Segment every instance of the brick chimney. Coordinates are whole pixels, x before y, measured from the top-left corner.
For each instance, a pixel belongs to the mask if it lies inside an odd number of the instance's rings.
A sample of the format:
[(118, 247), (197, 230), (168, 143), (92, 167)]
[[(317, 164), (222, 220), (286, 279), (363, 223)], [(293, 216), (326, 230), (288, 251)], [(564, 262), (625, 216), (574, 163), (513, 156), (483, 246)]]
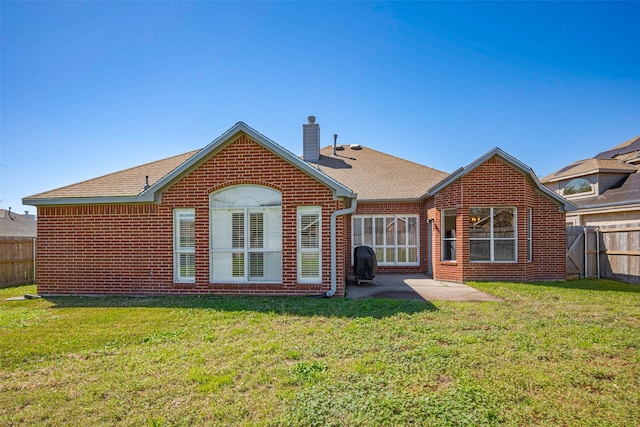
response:
[(319, 125), (315, 123), (316, 119), (315, 116), (308, 116), (308, 124), (303, 124), (303, 161), (309, 162), (318, 163), (320, 154), (320, 129)]

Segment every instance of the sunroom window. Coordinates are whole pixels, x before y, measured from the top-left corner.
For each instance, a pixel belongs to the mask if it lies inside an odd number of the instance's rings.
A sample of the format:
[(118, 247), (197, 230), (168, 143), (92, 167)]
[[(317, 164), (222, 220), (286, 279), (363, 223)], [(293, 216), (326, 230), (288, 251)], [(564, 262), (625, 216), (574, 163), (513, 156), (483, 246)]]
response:
[(218, 191), (210, 195), (211, 225), (211, 261), (210, 282), (215, 283), (238, 282), (245, 283), (279, 283), (282, 279), (282, 254), (281, 195), (278, 191), (265, 187), (249, 185), (239, 185)]
[(379, 265), (419, 265), (418, 254), (418, 220), (416, 215), (362, 216), (352, 216), (352, 251), (358, 246), (365, 245), (373, 248)]
[(516, 261), (516, 208), (508, 207), (478, 207), (470, 209), (469, 220), (470, 244), (470, 261), (499, 262), (511, 262)]
[(442, 226), (443, 230), (442, 237), (442, 255), (441, 257), (443, 261), (456, 261), (456, 255), (457, 237), (456, 228), (456, 209), (447, 209), (442, 211)]

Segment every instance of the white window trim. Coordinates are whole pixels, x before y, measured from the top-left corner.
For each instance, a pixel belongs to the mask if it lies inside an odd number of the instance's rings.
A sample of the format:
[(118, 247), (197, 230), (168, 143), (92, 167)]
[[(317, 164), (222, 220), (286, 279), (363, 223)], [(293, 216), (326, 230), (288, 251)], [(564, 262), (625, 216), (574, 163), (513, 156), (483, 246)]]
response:
[[(297, 282), (303, 284), (322, 284), (322, 215), (321, 207), (317, 206), (301, 206), (297, 208), (297, 250), (298, 254), (297, 259)], [(301, 215), (310, 215), (312, 214), (317, 215), (319, 223), (318, 226), (318, 248), (303, 248), (302, 245)], [(316, 253), (318, 257), (319, 267), (318, 276), (314, 277), (302, 277), (302, 253)]]
[[(472, 206), (471, 209), (478, 208), (490, 209), (490, 238), (473, 238), (469, 236), (469, 241), (490, 241), (490, 260), (470, 260), (471, 263), (510, 263), (514, 264), (517, 263), (518, 253), (518, 246), (517, 207), (513, 206)], [(494, 209), (505, 209), (503, 208), (513, 209), (514, 215), (513, 219), (514, 223), (514, 238), (498, 238), (494, 237), (494, 229), (493, 225), (494, 217)], [(495, 260), (494, 247), (494, 241), (510, 241), (514, 241), (514, 260)]]
[(191, 208), (182, 208), (180, 209), (174, 209), (174, 231), (173, 235), (174, 243), (173, 245), (174, 249), (174, 283), (195, 283), (195, 276), (181, 277), (180, 272), (180, 261), (179, 259), (181, 254), (195, 254), (195, 241), (194, 243), (194, 247), (190, 248), (184, 247), (179, 247), (180, 237), (180, 218), (184, 215), (190, 215), (195, 222), (195, 209)]
[[(372, 243), (371, 247), (375, 250), (377, 248), (381, 248), (385, 251), (390, 248), (394, 249), (394, 262), (384, 262), (378, 259), (377, 264), (381, 266), (420, 266), (420, 224), (419, 215), (415, 214), (379, 214), (375, 215), (356, 215), (352, 216), (351, 245), (351, 253), (353, 254), (356, 246), (361, 246), (355, 244), (355, 232), (354, 221), (359, 220), (364, 224), (364, 218), (372, 218)], [(386, 223), (386, 218), (393, 218), (397, 224), (398, 218), (406, 219), (415, 218), (416, 222), (416, 236), (415, 234), (416, 245), (411, 245), (407, 244), (399, 245), (397, 241), (398, 239), (397, 226), (395, 229), (393, 244), (377, 244), (375, 237), (375, 222), (376, 218), (384, 218)], [(397, 262), (399, 248), (416, 248), (416, 262)], [(353, 265), (353, 256), (351, 260), (351, 265)]]

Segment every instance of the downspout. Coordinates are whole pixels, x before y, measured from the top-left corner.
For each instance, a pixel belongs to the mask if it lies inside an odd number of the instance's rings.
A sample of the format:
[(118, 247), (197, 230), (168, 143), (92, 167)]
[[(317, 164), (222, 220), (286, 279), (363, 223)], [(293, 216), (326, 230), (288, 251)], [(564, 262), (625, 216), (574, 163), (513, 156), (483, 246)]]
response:
[(600, 271), (600, 244), (599, 231), (599, 227), (595, 229), (596, 239), (596, 252), (597, 272), (597, 278), (599, 279), (601, 278)]
[(36, 283), (36, 238), (32, 238), (32, 266), (33, 282)]
[(325, 293), (325, 297), (331, 297), (337, 292), (337, 258), (336, 251), (337, 241), (336, 243), (337, 235), (336, 224), (338, 215), (339, 216), (353, 213), (356, 209), (357, 204), (357, 200), (355, 197), (351, 199), (351, 206), (347, 208), (333, 212), (331, 216), (330, 225), (330, 235), (331, 243), (330, 241), (331, 261), (331, 289)]

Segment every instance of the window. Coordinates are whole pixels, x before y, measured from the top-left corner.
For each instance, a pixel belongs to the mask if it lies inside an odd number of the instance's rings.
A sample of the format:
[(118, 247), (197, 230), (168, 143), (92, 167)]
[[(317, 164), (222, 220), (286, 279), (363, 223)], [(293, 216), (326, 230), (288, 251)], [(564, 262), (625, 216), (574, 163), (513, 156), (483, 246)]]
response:
[(364, 245), (372, 247), (375, 251), (378, 264), (383, 265), (419, 265), (418, 256), (418, 224), (417, 216), (397, 215), (393, 216), (353, 216), (352, 223), (353, 234), (352, 239), (353, 249), (358, 246)]
[(443, 261), (456, 261), (456, 245), (457, 241), (456, 232), (456, 209), (447, 209), (442, 211), (442, 230), (443, 228), (442, 237), (442, 255), (441, 257)]
[(592, 185), (587, 179), (583, 178), (577, 178), (570, 181), (564, 188), (563, 196), (567, 196), (585, 193), (592, 193), (593, 191)]
[(527, 258), (529, 263), (533, 260), (532, 243), (532, 238), (533, 216), (532, 209), (528, 208), (527, 239)]
[(513, 262), (516, 261), (516, 209), (508, 207), (491, 207), (489, 208), (471, 208), (469, 217), (470, 245), (470, 261), (502, 262), (509, 261)]
[(299, 207), (297, 214), (297, 246), (298, 252), (297, 259), (298, 282), (303, 283), (321, 283), (322, 279), (321, 274), (321, 207)]
[(211, 223), (211, 263), (210, 282), (215, 283), (237, 282), (244, 283), (279, 283), (282, 279), (282, 261), (281, 242), (282, 238), (281, 211), (281, 195), (278, 191), (265, 187), (249, 185), (240, 185), (220, 190), (210, 195)]
[(174, 212), (174, 281), (177, 283), (195, 283), (195, 209), (176, 209)]

